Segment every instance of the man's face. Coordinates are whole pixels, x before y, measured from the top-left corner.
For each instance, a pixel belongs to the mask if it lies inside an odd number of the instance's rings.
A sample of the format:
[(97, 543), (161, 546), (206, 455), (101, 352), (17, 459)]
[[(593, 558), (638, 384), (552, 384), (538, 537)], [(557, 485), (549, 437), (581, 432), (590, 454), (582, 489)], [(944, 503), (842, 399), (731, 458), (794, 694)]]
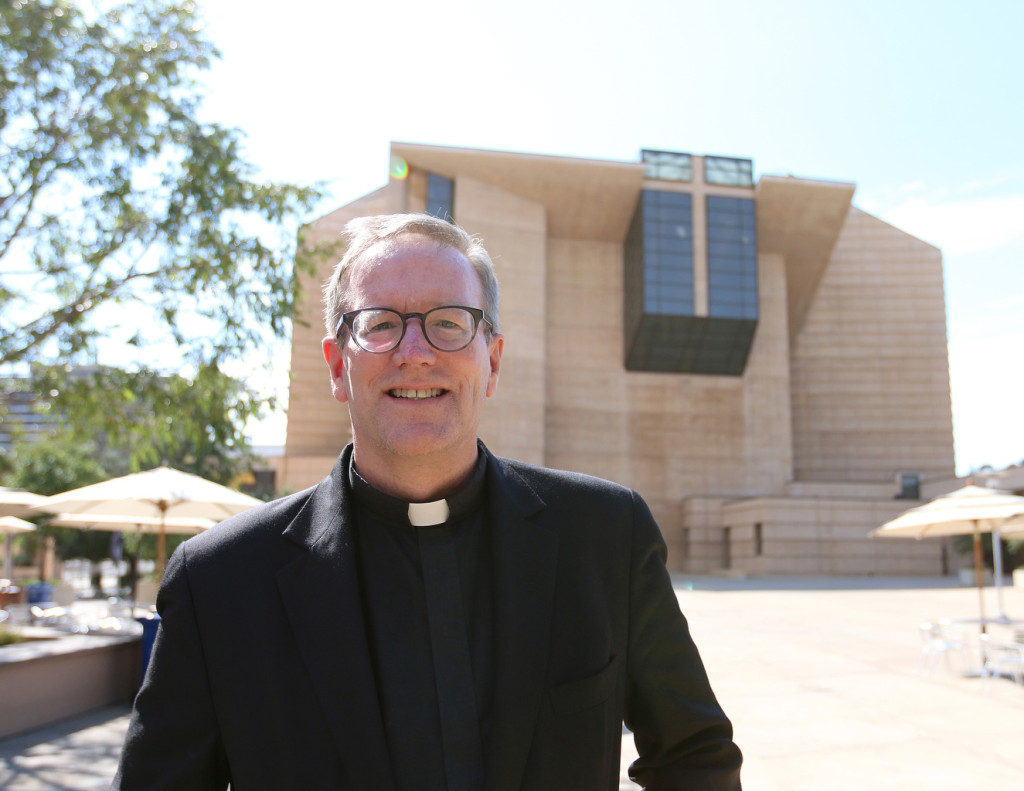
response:
[[(326, 337), (323, 351), (331, 371), (333, 396), (348, 405), (352, 424), (356, 464), (388, 465), (400, 457), (435, 456), (438, 460), (476, 458), (476, 437), (484, 399), (495, 394), (503, 342), (500, 334), (488, 339), (483, 324), (468, 347), (456, 352), (438, 351), (426, 342), (419, 319), (408, 319), (406, 334), (394, 351), (373, 354), (358, 347), (345, 331), (340, 342)], [(370, 251), (352, 270), (346, 310), (374, 307), (390, 308), (402, 313), (423, 312), (446, 304), (483, 308), (482, 287), (470, 263), (462, 254), (420, 235), (405, 235), (389, 247), (380, 246)]]

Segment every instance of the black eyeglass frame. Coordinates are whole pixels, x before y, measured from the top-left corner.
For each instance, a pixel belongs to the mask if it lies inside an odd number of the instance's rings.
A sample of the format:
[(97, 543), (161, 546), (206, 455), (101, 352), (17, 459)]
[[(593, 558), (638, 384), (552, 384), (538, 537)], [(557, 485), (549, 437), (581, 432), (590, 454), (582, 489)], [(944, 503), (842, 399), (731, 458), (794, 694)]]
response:
[[(358, 347), (370, 353), (377, 354), (390, 353), (400, 345), (406, 333), (409, 319), (416, 318), (420, 319), (423, 336), (429, 345), (437, 351), (448, 352), (460, 351), (468, 347), (475, 339), (481, 323), (491, 324), (483, 309), (459, 305), (444, 305), (436, 307), (424, 312), (416, 312), (402, 313), (392, 308), (380, 307), (367, 307), (343, 313), (337, 324), (336, 335), (340, 338), (342, 326), (348, 327), (349, 333)], [(360, 344), (354, 329), (354, 320), (361, 312), (380, 310), (391, 312), (401, 318), (402, 324), (402, 332), (398, 339), (392, 347), (381, 351), (376, 351), (366, 348)], [(437, 346), (432, 342), (426, 328), (425, 317), (434, 312), (447, 309), (461, 309), (469, 313), (473, 320), (473, 331), (465, 344), (455, 349), (444, 349)]]

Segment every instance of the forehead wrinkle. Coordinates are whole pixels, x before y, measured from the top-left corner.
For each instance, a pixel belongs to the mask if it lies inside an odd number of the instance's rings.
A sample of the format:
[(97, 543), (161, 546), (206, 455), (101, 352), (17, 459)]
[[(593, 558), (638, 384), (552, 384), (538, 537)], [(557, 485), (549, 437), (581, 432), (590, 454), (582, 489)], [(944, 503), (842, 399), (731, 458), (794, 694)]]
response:
[(356, 272), (364, 266), (371, 269), (380, 267), (385, 259), (394, 255), (399, 248), (404, 246), (428, 249), (433, 248), (434, 251), (451, 251), (464, 257), (458, 250), (430, 237), (419, 234), (406, 233), (393, 237), (380, 240), (368, 249), (360, 259), (356, 267)]
[[(481, 302), (483, 289), (472, 263), (461, 251), (429, 236), (411, 233), (407, 233), (381, 240), (367, 250), (354, 266), (349, 279), (350, 290), (357, 285), (365, 289), (373, 288), (372, 275), (385, 269), (385, 264), (402, 248), (420, 248), (425, 254), (436, 253), (447, 257), (448, 261), (458, 261), (463, 275), (469, 277), (470, 288), (474, 293), (471, 302)], [(406, 300), (416, 299), (419, 294), (407, 292), (401, 296)], [(405, 259), (405, 263), (423, 264), (422, 260), (418, 257)], [(389, 305), (372, 305), (368, 304), (349, 308), (364, 307), (393, 307)], [(447, 299), (443, 302), (450, 305), (453, 299)], [(483, 307), (472, 303), (469, 307)], [(439, 307), (443, 303), (439, 303), (430, 307)]]

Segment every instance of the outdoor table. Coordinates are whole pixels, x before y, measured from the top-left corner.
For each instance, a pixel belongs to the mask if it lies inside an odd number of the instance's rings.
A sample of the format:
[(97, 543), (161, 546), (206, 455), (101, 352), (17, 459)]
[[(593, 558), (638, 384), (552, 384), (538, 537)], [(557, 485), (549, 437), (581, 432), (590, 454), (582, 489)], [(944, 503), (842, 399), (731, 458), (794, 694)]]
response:
[(942, 619), (942, 622), (957, 623), (986, 624), (984, 625), (992, 624), (1014, 626), (1024, 626), (1024, 619), (1019, 619), (1011, 618), (1005, 615), (983, 617), (973, 616), (958, 617)]
[[(989, 658), (988, 653), (989, 645), (995, 645), (1014, 644), (1017, 633), (1024, 628), (1024, 619), (1011, 618), (1004, 615), (982, 617), (973, 616), (946, 618), (938, 619), (940, 624), (960, 626), (978, 626), (978, 633), (976, 644), (964, 647), (974, 650), (980, 658), (980, 666), (967, 672), (966, 675), (977, 676), (985, 676)], [(988, 628), (993, 626), (1006, 628), (1013, 630), (1009, 640), (990, 642)]]

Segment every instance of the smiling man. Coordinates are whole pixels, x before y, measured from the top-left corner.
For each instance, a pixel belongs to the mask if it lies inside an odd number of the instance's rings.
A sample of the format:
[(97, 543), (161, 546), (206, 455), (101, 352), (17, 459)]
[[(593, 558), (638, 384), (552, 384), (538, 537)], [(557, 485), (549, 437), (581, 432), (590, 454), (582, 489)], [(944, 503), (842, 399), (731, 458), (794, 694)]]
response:
[[(322, 343), (330, 371), (334, 397), (348, 405), (353, 429), (353, 455), (357, 469), (386, 492), (415, 501), (445, 495), (465, 477), (478, 456), (476, 435), (484, 399), (495, 394), (504, 340), (495, 327), (497, 305), (485, 305), (484, 288), (465, 253), (423, 233), (408, 232), (376, 242), (355, 261), (346, 256), (333, 275), (327, 291), (327, 323), (334, 330)], [(458, 240), (456, 229), (446, 223), (440, 230)], [(405, 318), (408, 313), (417, 313), (415, 319)], [(363, 224), (372, 228), (373, 218)]]
[(327, 336), (322, 343), (334, 397), (348, 406), (354, 436), (328, 477), (315, 487), (242, 514), (183, 544), (170, 561), (158, 600), (162, 621), (145, 682), (139, 692), (114, 789), (349, 789), (361, 791), (596, 791), (618, 789), (622, 723), (632, 729), (640, 757), (629, 770), (636, 782), (650, 789), (739, 790), (740, 755), (728, 720), (716, 700), (665, 571), (665, 546), (646, 506), (635, 492), (608, 482), (495, 457), (476, 437), (484, 402), (496, 393), (505, 338), (499, 332), (498, 287), (490, 258), (480, 242), (453, 225), (426, 215), (392, 215), (357, 219), (348, 226), (346, 252), (324, 289)]

